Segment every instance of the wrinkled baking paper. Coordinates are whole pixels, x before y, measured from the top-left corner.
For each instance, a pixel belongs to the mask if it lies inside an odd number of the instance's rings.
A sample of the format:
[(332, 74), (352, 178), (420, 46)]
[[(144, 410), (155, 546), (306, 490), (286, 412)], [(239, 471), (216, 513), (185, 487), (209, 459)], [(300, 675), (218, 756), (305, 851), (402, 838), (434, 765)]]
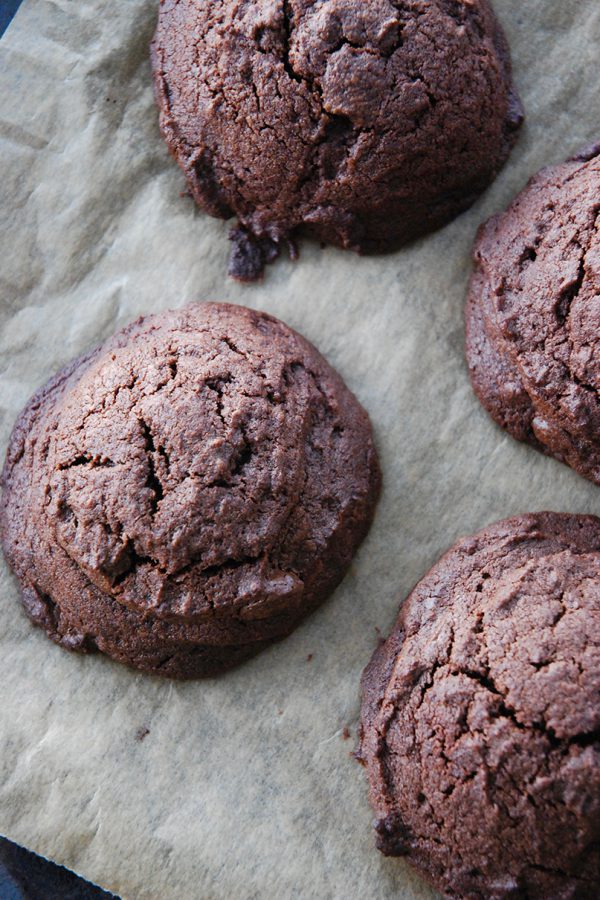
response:
[(197, 212), (158, 132), (147, 52), (158, 6), (154, 0), (26, 0), (0, 43), (1, 262), (0, 437), (3, 452), (15, 417), (32, 392), (66, 362), (138, 315), (200, 299), (224, 299), (268, 310), (308, 336), (338, 369), (372, 416), (386, 484), (374, 526), (341, 587), (330, 600), (289, 638), (225, 677), (183, 685), (138, 674), (99, 656), (81, 657), (58, 648), (29, 624), (19, 606), (17, 588), (3, 561), (0, 571), (0, 832), (131, 900), (234, 900), (300, 898), (433, 898), (433, 894), (402, 860), (386, 860), (375, 850), (364, 773), (351, 756), (356, 742), (359, 676), (377, 643), (377, 629), (386, 634), (408, 589), (458, 537), (511, 514), (544, 509), (600, 513), (600, 490), (558, 463), (516, 442), (495, 427), (471, 393), (463, 353), (463, 306), (474, 234), (480, 222), (503, 207), (541, 165), (556, 162), (600, 135), (600, 2), (594, 0), (496, 0), (495, 5), (512, 47), (516, 80), (527, 111), (527, 123), (504, 172), (474, 208), (441, 231), (393, 255), (370, 259), (304, 242), (297, 264), (284, 259), (269, 268), (263, 285), (242, 287), (226, 278), (228, 225)]

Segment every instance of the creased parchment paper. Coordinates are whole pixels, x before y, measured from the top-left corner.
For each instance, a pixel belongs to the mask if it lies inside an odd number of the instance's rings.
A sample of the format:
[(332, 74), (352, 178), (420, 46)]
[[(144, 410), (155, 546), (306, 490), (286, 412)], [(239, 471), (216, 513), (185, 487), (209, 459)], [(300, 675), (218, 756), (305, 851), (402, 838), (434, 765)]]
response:
[(225, 279), (228, 226), (196, 211), (160, 137), (151, 88), (148, 48), (156, 17), (157, 0), (26, 0), (0, 44), (1, 262), (0, 435), (3, 451), (16, 415), (31, 393), (64, 363), (138, 315), (200, 299), (224, 299), (268, 310), (308, 336), (342, 374), (372, 415), (386, 485), (374, 526), (344, 583), (326, 605), (285, 641), (223, 678), (180, 685), (137, 674), (98, 656), (78, 657), (56, 647), (28, 623), (17, 602), (18, 591), (3, 562), (0, 572), (0, 832), (132, 900), (178, 898), (430, 898), (433, 892), (400, 860), (386, 860), (375, 851), (364, 774), (351, 756), (356, 737), (359, 677), (377, 642), (377, 627), (386, 634), (408, 589), (456, 538), (508, 514), (544, 509), (600, 513), (600, 490), (559, 464), (512, 440), (493, 425), (470, 390), (463, 354), (463, 303), (470, 266), (470, 249), (478, 223), (505, 205), (538, 167), (563, 158), (600, 135), (600, 2), (591, 0), (495, 0), (512, 48), (517, 84), (527, 109), (527, 123), (506, 169), (476, 206), (442, 231), (394, 255), (369, 259), (304, 243), (298, 264), (283, 260), (268, 270), (264, 284), (245, 288)]

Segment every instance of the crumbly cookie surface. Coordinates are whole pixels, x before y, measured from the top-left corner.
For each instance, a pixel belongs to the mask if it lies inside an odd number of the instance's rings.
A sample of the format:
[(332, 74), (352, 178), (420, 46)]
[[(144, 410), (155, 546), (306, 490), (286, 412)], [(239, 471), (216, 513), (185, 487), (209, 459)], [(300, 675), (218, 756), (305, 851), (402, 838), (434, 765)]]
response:
[(312, 346), (284, 324), (264, 314), (226, 304), (204, 304), (144, 318), (125, 329), (91, 355), (73, 364), (31, 400), (15, 428), (4, 471), (4, 508), (1, 519), (5, 553), (20, 580), (28, 612), (59, 642), (84, 648), (94, 646), (146, 668), (141, 656), (161, 653), (167, 667), (173, 646), (195, 655), (228, 648), (243, 655), (243, 648), (283, 636), (336, 586), (369, 525), (379, 487), (379, 470), (367, 415), (337, 375)]
[(600, 481), (600, 144), (563, 164), (540, 171), (503, 214), (493, 218), (481, 229), (474, 250), (475, 267), (466, 308), (468, 362), (475, 392), (492, 417), (515, 437), (564, 462), (598, 485)]
[(241, 279), (253, 280), (283, 244), (301, 230), (324, 242), (363, 252), (385, 252), (437, 227), (470, 205), (497, 173), (513, 145), (523, 114), (512, 83), (508, 47), (487, 0), (417, 0), (405, 3), (385, 0), (263, 0), (257, 2), (164, 0), (151, 52), (162, 133), (186, 176), (195, 200), (209, 213), (225, 218), (236, 215), (242, 227), (235, 231), (230, 273)]
[(367, 768), (379, 848), (388, 855), (405, 855), (445, 896), (467, 898), (594, 898), (600, 886), (600, 698), (600, 520), (591, 516), (542, 513), (508, 519), (458, 543), (434, 566), (406, 600), (390, 637), (376, 652), (363, 677), (361, 757)]

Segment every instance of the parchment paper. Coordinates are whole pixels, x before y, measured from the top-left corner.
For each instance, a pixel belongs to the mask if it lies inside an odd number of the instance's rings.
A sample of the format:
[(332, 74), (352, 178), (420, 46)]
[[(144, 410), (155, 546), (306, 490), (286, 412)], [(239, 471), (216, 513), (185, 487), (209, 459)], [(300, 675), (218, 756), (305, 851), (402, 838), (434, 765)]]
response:
[(224, 299), (266, 309), (307, 335), (342, 374), (372, 415), (386, 484), (374, 527), (343, 585), (323, 608), (286, 640), (224, 678), (182, 685), (142, 676), (98, 656), (85, 658), (66, 653), (29, 625), (17, 602), (18, 591), (3, 562), (0, 572), (0, 832), (132, 900), (181, 898), (428, 898), (434, 895), (402, 861), (384, 859), (374, 848), (364, 773), (350, 755), (356, 740), (359, 677), (377, 642), (377, 627), (386, 634), (408, 589), (455, 539), (506, 515), (544, 508), (600, 514), (600, 490), (565, 467), (512, 440), (493, 425), (470, 390), (463, 354), (463, 303), (470, 266), (469, 252), (478, 223), (504, 206), (533, 172), (600, 136), (600, 2), (594, 0), (495, 0), (512, 48), (516, 76), (528, 121), (505, 171), (475, 207), (445, 229), (394, 255), (369, 259), (304, 243), (298, 264), (283, 260), (269, 269), (263, 285), (245, 288), (225, 279), (228, 226), (196, 211), (158, 133), (147, 52), (156, 14), (157, 0), (26, 0), (0, 44), (1, 264), (0, 435), (3, 451), (16, 415), (31, 393), (61, 365), (139, 314), (202, 299)]

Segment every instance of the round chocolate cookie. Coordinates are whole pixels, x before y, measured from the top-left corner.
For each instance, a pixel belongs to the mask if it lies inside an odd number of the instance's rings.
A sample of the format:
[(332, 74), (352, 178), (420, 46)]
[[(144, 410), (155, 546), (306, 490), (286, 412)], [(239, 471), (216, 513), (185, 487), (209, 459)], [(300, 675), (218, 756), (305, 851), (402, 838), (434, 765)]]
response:
[(162, 133), (186, 176), (195, 201), (209, 213), (222, 218), (237, 216), (241, 226), (234, 231), (230, 275), (252, 281), (279, 251), (280, 245), (301, 231), (322, 241), (363, 253), (389, 251), (444, 224), (471, 204), (497, 173), (510, 152), (524, 114), (512, 84), (509, 49), (487, 0), (431, 0), (407, 3), (384, 0), (267, 0), (258, 2), (163, 0), (151, 52)]
[(600, 892), (600, 518), (543, 512), (505, 520), (457, 543), (429, 572), (406, 600), (390, 637), (377, 650), (363, 676), (360, 758), (367, 768), (379, 850), (388, 855), (405, 855), (445, 896), (473, 900), (515, 897), (531, 900), (595, 900)]
[(15, 425), (4, 469), (0, 528), (5, 554), (20, 582), (26, 612), (59, 644), (84, 651), (96, 649), (140, 669), (174, 677), (196, 677), (228, 668), (288, 633), (337, 586), (370, 525), (381, 481), (368, 417), (337, 374), (307, 341), (272, 316), (226, 304), (201, 304), (137, 320), (92, 353), (75, 361), (33, 397)]
[(546, 168), (533, 178), (504, 214), (492, 218), (479, 232), (474, 251), (475, 267), (466, 308), (467, 355), (474, 391), (495, 420), (513, 436), (566, 463), (598, 485), (600, 481), (600, 144), (557, 166)]

